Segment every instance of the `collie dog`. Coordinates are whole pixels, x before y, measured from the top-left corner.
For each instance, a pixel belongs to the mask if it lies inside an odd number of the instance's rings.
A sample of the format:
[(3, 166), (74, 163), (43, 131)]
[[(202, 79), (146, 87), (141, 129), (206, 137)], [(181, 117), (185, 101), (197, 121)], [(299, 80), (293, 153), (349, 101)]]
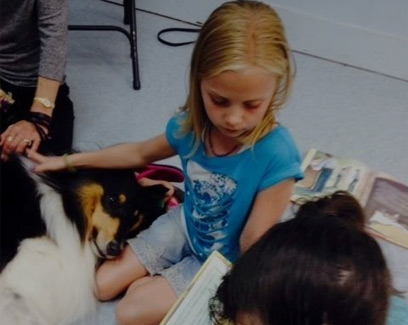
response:
[[(14, 173), (18, 173), (24, 180), (24, 188), (35, 188), (36, 193), (31, 193), (34, 202), (19, 202), (23, 206), (28, 204), (32, 215), (24, 216), (16, 215), (10, 220), (2, 220), (2, 234), (11, 234), (10, 240), (13, 246), (20, 235), (15, 234), (18, 229), (24, 229), (24, 224), (40, 224), (28, 231), (37, 236), (27, 236), (27, 232), (22, 236), (31, 237), (22, 240), (18, 245), (17, 251), (8, 256), (8, 261), (0, 275), (0, 323), (7, 325), (57, 325), (70, 324), (92, 314), (96, 306), (96, 299), (94, 295), (94, 272), (99, 259), (111, 258), (119, 255), (127, 238), (148, 227), (160, 214), (164, 213), (163, 201), (167, 188), (161, 185), (142, 187), (137, 181), (132, 170), (80, 170), (74, 173), (62, 172), (35, 174), (31, 171), (31, 160), (20, 158), (12, 163)], [(7, 247), (12, 253), (14, 247)], [(17, 206), (15, 211), (21, 211)], [(3, 244), (7, 238), (1, 240)]]

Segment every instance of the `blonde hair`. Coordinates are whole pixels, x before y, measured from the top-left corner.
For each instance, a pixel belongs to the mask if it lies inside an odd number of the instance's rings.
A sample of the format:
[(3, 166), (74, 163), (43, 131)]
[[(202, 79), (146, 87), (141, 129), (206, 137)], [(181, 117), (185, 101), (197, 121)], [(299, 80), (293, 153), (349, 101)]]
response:
[(213, 77), (227, 71), (236, 71), (255, 66), (261, 67), (275, 75), (278, 79), (278, 87), (273, 99), (262, 121), (250, 132), (240, 138), (241, 143), (252, 145), (268, 133), (276, 123), (275, 114), (286, 102), (289, 96), (294, 76), (293, 65), (291, 61), (290, 50), (285, 34), (283, 25), (276, 11), (266, 4), (256, 1), (236, 1), (225, 3), (212, 12), (200, 31), (192, 56), (189, 85), (190, 89), (185, 105), (180, 109), (188, 115), (181, 125), (181, 133), (194, 132), (194, 139), (193, 152), (197, 149), (201, 141), (201, 137), (206, 125), (209, 121), (204, 108), (200, 86), (202, 80)]

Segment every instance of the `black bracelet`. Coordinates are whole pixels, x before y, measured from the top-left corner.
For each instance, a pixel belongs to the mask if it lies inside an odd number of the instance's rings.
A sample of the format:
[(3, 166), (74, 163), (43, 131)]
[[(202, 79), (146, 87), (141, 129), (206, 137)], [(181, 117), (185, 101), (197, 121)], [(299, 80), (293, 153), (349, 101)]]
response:
[(50, 139), (50, 138), (44, 130), (45, 127), (48, 131), (49, 129), (51, 124), (52, 118), (49, 116), (45, 114), (38, 112), (28, 112), (24, 118), (24, 120), (28, 121), (34, 125), (42, 141), (46, 141)]
[(52, 119), (50, 116), (42, 113), (36, 112), (29, 112), (26, 119), (30, 121), (34, 121), (34, 123), (40, 124), (45, 126), (48, 127), (50, 126)]

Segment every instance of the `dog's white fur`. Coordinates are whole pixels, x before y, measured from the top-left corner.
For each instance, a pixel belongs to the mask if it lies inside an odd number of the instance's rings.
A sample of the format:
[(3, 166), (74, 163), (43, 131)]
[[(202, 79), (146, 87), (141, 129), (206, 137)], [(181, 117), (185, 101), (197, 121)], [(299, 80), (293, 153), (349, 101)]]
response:
[(26, 239), (21, 243), (17, 254), (13, 260), (8, 264), (0, 275), (0, 323), (6, 325), (56, 325), (71, 324), (84, 317), (91, 315), (95, 310), (97, 301), (94, 295), (94, 277), (96, 258), (88, 241), (82, 244), (76, 228), (65, 215), (61, 198), (53, 189), (41, 182), (39, 176), (31, 175), (38, 183), (38, 190), (42, 197), (40, 202), (42, 215), (48, 232), (48, 236)]

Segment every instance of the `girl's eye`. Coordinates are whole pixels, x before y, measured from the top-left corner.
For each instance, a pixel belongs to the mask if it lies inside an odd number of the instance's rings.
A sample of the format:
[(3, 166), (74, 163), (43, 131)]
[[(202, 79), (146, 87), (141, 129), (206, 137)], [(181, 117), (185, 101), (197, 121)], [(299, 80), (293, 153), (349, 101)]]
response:
[(260, 107), (260, 103), (254, 103), (248, 102), (250, 103), (245, 103), (245, 107), (248, 109), (256, 109)]
[(216, 105), (219, 106), (227, 106), (229, 104), (228, 100), (221, 98), (217, 98), (211, 97), (212, 102)]

